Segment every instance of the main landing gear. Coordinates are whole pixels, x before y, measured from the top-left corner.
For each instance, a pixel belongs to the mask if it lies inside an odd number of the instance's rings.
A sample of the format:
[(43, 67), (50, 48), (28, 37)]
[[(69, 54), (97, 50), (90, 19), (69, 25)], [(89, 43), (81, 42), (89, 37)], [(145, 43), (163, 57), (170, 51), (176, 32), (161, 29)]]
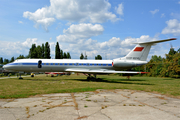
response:
[(89, 75), (88, 73), (87, 80), (91, 81), (95, 81), (96, 79), (96, 74), (92, 74), (94, 75), (92, 77), (90, 73)]
[(92, 74), (85, 74), (85, 73), (83, 74), (87, 76), (87, 80), (90, 81), (96, 81), (97, 80), (96, 75), (97, 74), (93, 74), (93, 76), (90, 75)]

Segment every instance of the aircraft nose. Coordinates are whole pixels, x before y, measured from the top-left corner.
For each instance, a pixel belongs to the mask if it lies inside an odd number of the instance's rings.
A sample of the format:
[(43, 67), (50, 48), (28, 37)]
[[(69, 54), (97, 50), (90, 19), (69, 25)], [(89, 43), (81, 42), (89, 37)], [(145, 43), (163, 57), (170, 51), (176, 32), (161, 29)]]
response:
[(3, 66), (3, 69), (6, 70), (12, 69), (12, 68), (11, 64), (7, 64)]
[(3, 65), (2, 68), (5, 69), (5, 65)]
[(2, 69), (3, 67), (3, 69), (7, 69), (7, 65), (3, 65)]
[(8, 71), (11, 72), (16, 72), (14, 71), (15, 67), (13, 64), (15, 63), (10, 63), (8, 64), (7, 64), (2, 67), (3, 69)]

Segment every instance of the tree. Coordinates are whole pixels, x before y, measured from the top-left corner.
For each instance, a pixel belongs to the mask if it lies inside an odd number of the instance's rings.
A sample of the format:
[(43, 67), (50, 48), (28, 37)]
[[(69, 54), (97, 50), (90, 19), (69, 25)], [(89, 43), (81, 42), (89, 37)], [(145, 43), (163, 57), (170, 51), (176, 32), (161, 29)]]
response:
[(101, 55), (97, 55), (96, 57), (95, 55), (95, 60), (102, 60), (102, 59)]
[(19, 57), (15, 58), (18, 59), (24, 59), (25, 58), (23, 54), (22, 56), (20, 53)]
[(86, 51), (84, 56), (82, 52), (80, 58), (80, 59), (84, 59), (87, 60), (87, 58)]
[(163, 60), (161, 56), (157, 57), (159, 56), (155, 55), (151, 57), (151, 60), (155, 62), (162, 61)]
[(44, 58), (48, 59), (52, 58), (50, 56), (50, 46), (48, 42), (46, 42), (45, 45), (45, 51)]
[(177, 53), (180, 53), (180, 47), (177, 51)]
[(84, 56), (82, 52), (80, 58), (80, 59), (84, 59)]
[(63, 59), (63, 50), (60, 50), (60, 59)]
[(63, 58), (67, 58), (67, 54), (64, 52)]
[(169, 53), (169, 55), (174, 55), (176, 52), (173, 47), (171, 47)]
[(9, 60), (8, 59), (4, 59), (3, 65), (4, 64), (10, 63), (9, 62)]
[(29, 54), (24, 57), (26, 58), (30, 58)]
[(71, 59), (70, 53), (68, 51), (67, 53), (67, 58), (70, 59)]
[(59, 47), (59, 43), (57, 42), (55, 50), (55, 59), (60, 59), (61, 57), (60, 48)]
[(13, 56), (10, 61), (11, 62), (13, 62), (15, 60)]
[(36, 44), (32, 44), (32, 46), (29, 51), (29, 57), (32, 58), (37, 58), (36, 48)]
[(38, 45), (35, 50), (36, 54), (36, 58), (42, 58), (42, 49), (40, 45)]
[(44, 51), (45, 47), (44, 49), (44, 43), (43, 43), (41, 48), (42, 52), (41, 58), (44, 58)]
[(0, 64), (4, 63), (3, 62), (3, 58), (1, 56), (0, 58)]
[(178, 64), (180, 67), (180, 58), (178, 58)]

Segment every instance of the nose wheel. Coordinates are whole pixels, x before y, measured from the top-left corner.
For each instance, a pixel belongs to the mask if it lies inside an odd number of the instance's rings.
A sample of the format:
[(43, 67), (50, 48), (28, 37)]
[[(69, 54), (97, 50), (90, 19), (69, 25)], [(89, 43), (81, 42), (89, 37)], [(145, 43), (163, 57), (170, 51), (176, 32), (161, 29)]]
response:
[(19, 75), (19, 79), (24, 79), (21, 77), (21, 73), (19, 73), (20, 77)]

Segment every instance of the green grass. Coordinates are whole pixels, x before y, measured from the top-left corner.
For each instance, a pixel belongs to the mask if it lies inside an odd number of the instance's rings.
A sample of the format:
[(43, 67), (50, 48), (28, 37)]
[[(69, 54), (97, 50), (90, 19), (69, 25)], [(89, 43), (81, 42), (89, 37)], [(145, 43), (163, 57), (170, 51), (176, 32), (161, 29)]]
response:
[(75, 92), (94, 91), (97, 89), (125, 89), (138, 90), (163, 94), (168, 96), (180, 98), (180, 79), (168, 78), (145, 77), (131, 77), (129, 81), (126, 77), (122, 77), (117, 75), (99, 75), (96, 77), (100, 78), (102, 78), (97, 81), (88, 81), (86, 80), (86, 76), (82, 75), (58, 76), (60, 77), (46, 77), (46, 75), (42, 75), (40, 76), (36, 76), (33, 78), (29, 77), (25, 77), (21, 80), (17, 79), (19, 78), (0, 79), (0, 98), (21, 98), (28, 97), (34, 95), (41, 94), (58, 93)]

